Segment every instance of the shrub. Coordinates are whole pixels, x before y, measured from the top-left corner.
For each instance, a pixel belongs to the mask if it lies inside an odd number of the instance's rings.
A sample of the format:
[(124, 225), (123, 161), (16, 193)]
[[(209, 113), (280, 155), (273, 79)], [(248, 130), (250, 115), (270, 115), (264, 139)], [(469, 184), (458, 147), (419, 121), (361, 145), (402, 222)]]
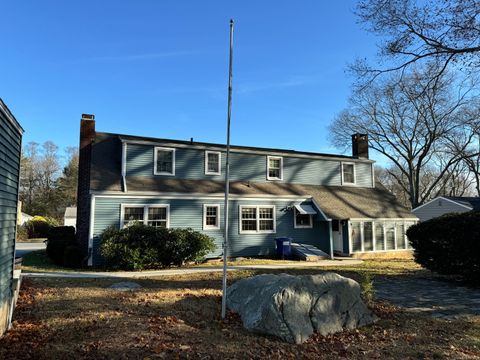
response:
[(361, 275), (360, 288), (361, 286), (361, 294), (363, 299), (367, 304), (371, 304), (373, 302), (375, 295), (374, 283), (373, 278), (371, 274), (367, 272), (362, 272)]
[(49, 228), (50, 230), (50, 225), (46, 218), (41, 216), (34, 216), (32, 219), (26, 222), (26, 226), (28, 233), (28, 237), (31, 238), (45, 238), (48, 236)]
[(188, 229), (172, 229), (156, 228), (140, 224), (135, 224), (124, 229), (118, 230), (112, 227), (106, 229), (101, 236), (100, 254), (104, 257), (106, 267), (114, 269), (131, 270), (137, 270), (161, 268), (169, 267), (173, 265), (180, 266), (186, 262), (191, 261), (200, 261), (204, 259), (207, 254), (215, 249), (215, 246), (212, 238), (204, 234)]
[(24, 225), (18, 225), (17, 228), (16, 240), (20, 242), (29, 240), (28, 239), (28, 234), (27, 227)]
[(64, 255), (65, 251), (68, 246), (76, 246), (75, 227), (70, 226), (51, 227), (48, 236), (47, 246), (46, 250), (47, 254), (56, 264), (69, 266), (64, 263)]
[(74, 268), (80, 268), (82, 264), (82, 252), (79, 246), (77, 245), (69, 245), (65, 247), (63, 254), (63, 265), (67, 267)]
[(442, 274), (462, 276), (466, 281), (480, 283), (480, 212), (469, 212), (460, 214), (449, 214), (414, 225), (407, 230), (407, 235), (414, 249), (414, 257), (416, 262), (428, 269)]

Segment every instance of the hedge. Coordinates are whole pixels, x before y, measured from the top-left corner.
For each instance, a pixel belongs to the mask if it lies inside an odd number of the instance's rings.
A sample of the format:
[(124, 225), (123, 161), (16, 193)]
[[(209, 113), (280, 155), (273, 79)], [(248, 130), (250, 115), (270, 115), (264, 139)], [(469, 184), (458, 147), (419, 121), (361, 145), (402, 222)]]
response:
[(112, 227), (106, 229), (101, 235), (100, 253), (104, 259), (106, 268), (121, 270), (138, 270), (163, 268), (173, 266), (180, 266), (189, 261), (199, 262), (204, 260), (207, 254), (215, 249), (214, 241), (211, 237), (191, 229), (171, 229), (157, 228), (140, 224), (136, 224), (119, 230)]
[(407, 231), (407, 235), (414, 249), (414, 253), (415, 261), (427, 269), (443, 274), (452, 275), (459, 275), (469, 282), (480, 283), (480, 212), (468, 212), (460, 214), (449, 214), (423, 222), (417, 224), (411, 227)]
[(59, 226), (50, 228), (48, 235), (47, 246), (46, 250), (47, 254), (56, 264), (68, 267), (77, 268), (81, 267), (82, 257), (80, 247), (76, 244), (75, 229), (73, 226)]
[(50, 228), (58, 226), (58, 222), (54, 218), (48, 217), (38, 216), (34, 216), (31, 220), (27, 221), (24, 226), (26, 227), (28, 234), (28, 238), (47, 238), (50, 230)]

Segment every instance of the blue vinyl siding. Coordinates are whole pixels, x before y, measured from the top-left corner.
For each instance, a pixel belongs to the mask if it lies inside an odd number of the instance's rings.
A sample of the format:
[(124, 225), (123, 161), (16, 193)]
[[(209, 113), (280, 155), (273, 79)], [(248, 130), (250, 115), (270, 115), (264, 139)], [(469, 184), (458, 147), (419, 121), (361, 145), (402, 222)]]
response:
[[(303, 158), (290, 156), (283, 156), (283, 182), (304, 184), (337, 186), (341, 185), (341, 160)], [(175, 163), (175, 178), (203, 180), (205, 179), (222, 180), (225, 173), (225, 153), (221, 153), (221, 175), (205, 175), (205, 151), (196, 149), (176, 148)], [(252, 181), (257, 182), (266, 181), (267, 163), (267, 156), (263, 154), (252, 154), (232, 152), (230, 162), (230, 180), (235, 181)], [(149, 145), (127, 144), (127, 176), (161, 176), (172, 177), (168, 175), (154, 175), (154, 146)], [(356, 178), (357, 186), (372, 187), (372, 162), (356, 162)]]
[[(21, 147), (21, 133), (10, 121), (0, 107), (0, 309), (9, 308), (11, 304), (13, 276), (14, 252), (15, 240), (16, 233), (18, 192), (19, 182), (19, 174)], [(8, 318), (1, 317), (0, 322), (0, 336), (7, 323)], [(6, 314), (8, 317), (8, 310)]]
[[(273, 201), (231, 200), (229, 236), (230, 240), (230, 251), (229, 256), (247, 256), (274, 255), (274, 238), (282, 236), (292, 237), (294, 241), (313, 245), (329, 253), (328, 223), (322, 220), (319, 215), (314, 216), (312, 229), (294, 229), (293, 210), (286, 210), (287, 206), (291, 205), (293, 201)], [(98, 253), (98, 237), (105, 228), (109, 226), (120, 227), (120, 218), (121, 204), (138, 204), (147, 205), (170, 204), (170, 228), (184, 228), (189, 227), (195, 230), (203, 232), (214, 237), (217, 248), (209, 257), (217, 257), (222, 254), (223, 228), (223, 220), (224, 208), (222, 199), (200, 199), (196, 200), (178, 199), (171, 200), (112, 197), (108, 198), (96, 197), (95, 202), (94, 239), (94, 265), (101, 264), (101, 259)], [(239, 234), (239, 205), (276, 205), (276, 233), (270, 234)], [(220, 229), (212, 230), (203, 230), (203, 204), (220, 204)]]

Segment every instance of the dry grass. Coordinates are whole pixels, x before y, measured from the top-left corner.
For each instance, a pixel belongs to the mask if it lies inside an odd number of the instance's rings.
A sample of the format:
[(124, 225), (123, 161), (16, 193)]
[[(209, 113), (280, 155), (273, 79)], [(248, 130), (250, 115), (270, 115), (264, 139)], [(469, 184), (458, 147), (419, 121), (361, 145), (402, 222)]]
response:
[[(315, 336), (302, 346), (282, 343), (274, 338), (254, 335), (244, 330), (239, 319), (231, 313), (226, 322), (220, 319), (220, 273), (203, 273), (182, 276), (135, 280), (144, 287), (134, 292), (118, 292), (108, 287), (119, 279), (45, 279), (25, 280), (16, 312), (14, 327), (0, 342), (0, 359), (23, 359), (27, 358), (52, 359), (82, 358), (95, 359), (191, 358), (286, 359), (300, 358), (363, 359), (424, 359), (444, 358), (449, 359), (480, 358), (480, 317), (457, 320), (442, 320), (404, 313), (393, 307), (373, 302), (373, 309), (381, 319), (377, 324), (354, 331), (347, 331), (331, 336)], [(404, 276), (415, 269), (406, 270), (407, 264), (394, 263), (389, 265), (391, 276)], [(230, 273), (230, 281), (255, 274), (252, 270)], [(318, 269), (296, 270), (287, 272), (297, 273), (316, 273)], [(351, 269), (339, 270), (345, 275), (359, 274)], [(378, 268), (375, 263), (361, 269)]]

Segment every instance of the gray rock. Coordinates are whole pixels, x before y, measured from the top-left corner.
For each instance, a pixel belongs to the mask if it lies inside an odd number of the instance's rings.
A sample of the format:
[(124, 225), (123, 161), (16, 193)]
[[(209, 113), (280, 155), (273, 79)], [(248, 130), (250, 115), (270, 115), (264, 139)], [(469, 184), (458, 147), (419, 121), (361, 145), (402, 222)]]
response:
[(377, 319), (365, 305), (360, 296), (360, 286), (356, 281), (341, 276), (335, 273), (325, 273), (317, 275), (295, 276), (284, 274), (265, 274), (239, 280), (227, 289), (227, 307), (241, 316), (244, 326), (247, 330), (259, 333), (273, 335), (291, 343), (302, 343), (315, 332), (325, 335), (341, 331), (345, 329), (352, 329), (372, 323)]
[(137, 289), (141, 288), (141, 285), (137, 283), (133, 282), (119, 282), (110, 286), (110, 288), (111, 288), (118, 291), (133, 291)]

